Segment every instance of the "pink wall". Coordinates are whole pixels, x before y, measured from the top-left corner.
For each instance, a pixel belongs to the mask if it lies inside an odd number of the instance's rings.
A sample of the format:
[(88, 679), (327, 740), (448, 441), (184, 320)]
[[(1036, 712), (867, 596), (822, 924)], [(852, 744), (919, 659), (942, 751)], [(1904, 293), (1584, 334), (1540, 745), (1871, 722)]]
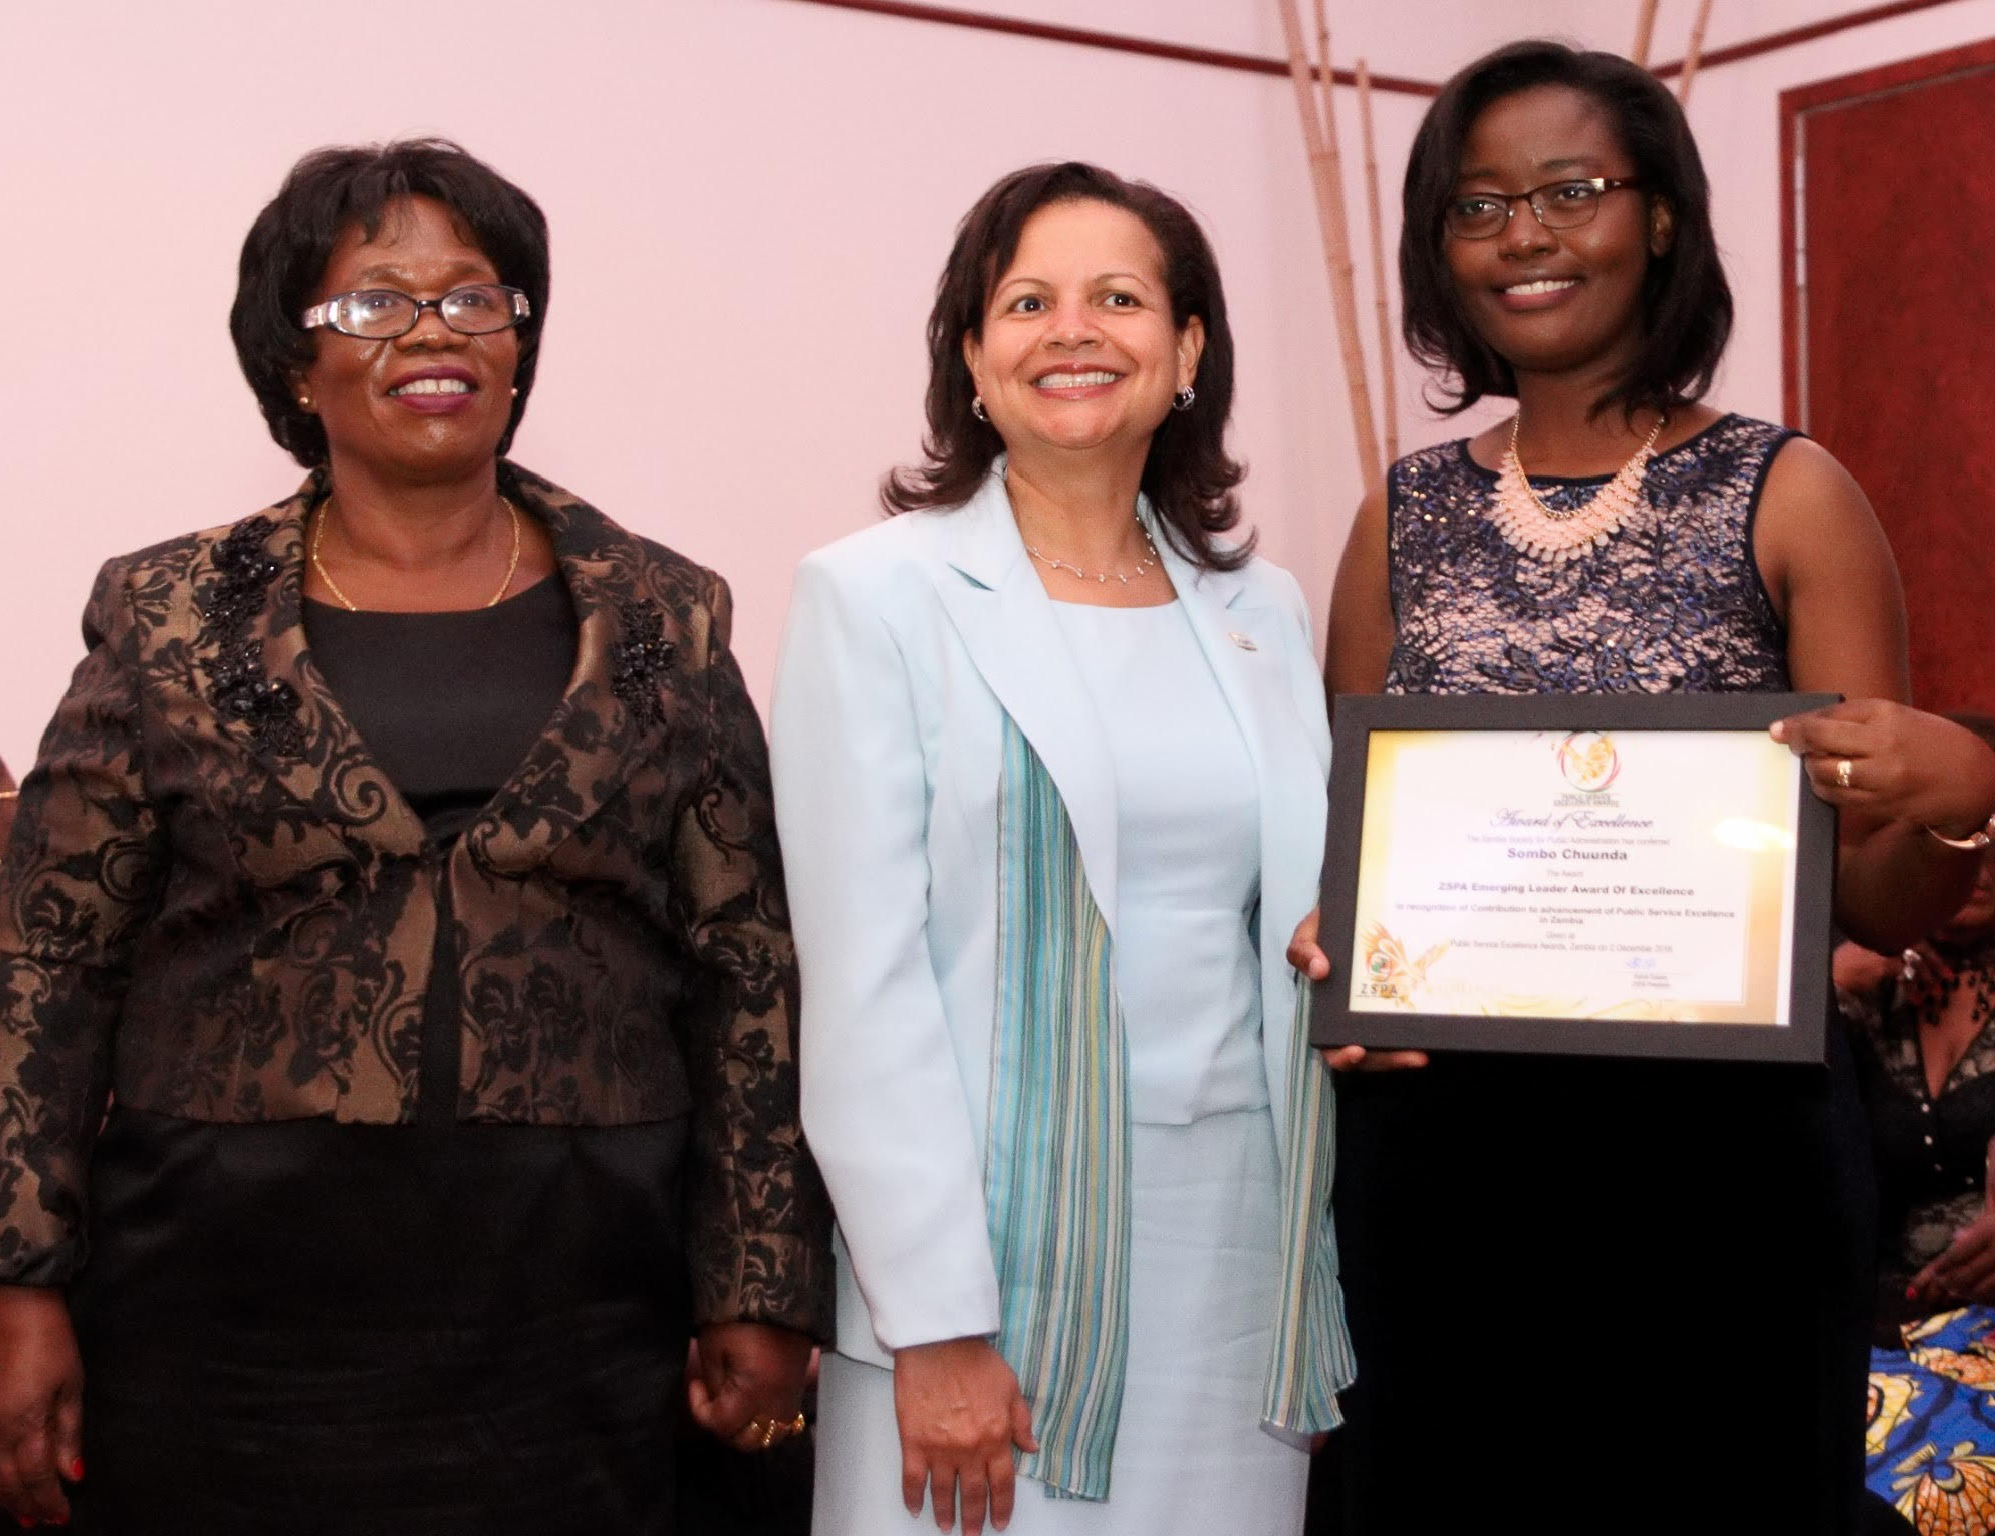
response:
[[(299, 473), (269, 442), (235, 368), (224, 325), (241, 233), (295, 156), (313, 146), (429, 131), (455, 135), (539, 197), (555, 230), (555, 289), (540, 381), (516, 454), (629, 524), (723, 570), (738, 593), (737, 647), (757, 695), (765, 694), (792, 567), (805, 550), (872, 519), (877, 475), (915, 449), (923, 375), (921, 324), (955, 219), (994, 176), (1037, 157), (1088, 157), (1177, 191), (1205, 217), (1226, 272), (1243, 363), (1235, 444), (1252, 466), (1247, 502), (1265, 545), (1322, 604), (1358, 487), (1324, 278), (1286, 81), (767, 0), (577, 1), (565, 7), (496, 0), (481, 11), (512, 39), (504, 69), (458, 64), (431, 46), (444, 33), (401, 4), (354, 0), (336, 9), (216, 0), (145, 6), (76, 0), (10, 10), (0, 85), (8, 239), (0, 242), (0, 290), (13, 296), (0, 389), (15, 555), (0, 568), (0, 753), (21, 767), (79, 651), (75, 619), (103, 556), (251, 511), (291, 490)], [(1699, 85), (1693, 114), (1716, 153), (1722, 228), (1746, 319), (1726, 384), (1734, 404), (1775, 414), (1779, 400), (1774, 92), (1782, 85), (1995, 32), (1995, 0), (1965, 1), (1847, 35), (1778, 63), (1711, 73)], [(1409, 22), (1379, 67), (1440, 77), (1484, 38)], [(1380, 157), (1393, 183), (1422, 104), (1380, 98)], [(1033, 0), (1032, 13), (1103, 25), (1091, 0)], [(1574, 3), (1520, 4), (1511, 17), (1571, 27)], [(663, 317), (640, 323), (619, 312), (620, 295), (660, 294)], [(338, 53), (346, 38), (380, 38), (382, 63), (358, 64)], [(1408, 419), (1409, 446), (1457, 430)]]

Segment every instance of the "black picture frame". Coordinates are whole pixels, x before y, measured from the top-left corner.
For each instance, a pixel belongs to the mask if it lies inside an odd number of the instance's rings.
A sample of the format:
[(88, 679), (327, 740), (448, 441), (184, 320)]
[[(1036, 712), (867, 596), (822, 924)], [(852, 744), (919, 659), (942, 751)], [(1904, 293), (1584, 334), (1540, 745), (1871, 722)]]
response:
[(1764, 732), (1775, 720), (1835, 704), (1837, 696), (1821, 694), (1648, 694), (1407, 696), (1349, 695), (1335, 699), (1328, 823), (1318, 937), (1333, 970), (1313, 991), (1311, 1039), (1315, 1045), (1472, 1051), (1820, 1064), (1824, 1059), (1829, 1004), (1837, 830), (1836, 814), (1797, 774), (1796, 845), (1788, 1023), (1552, 1018), (1375, 1011), (1350, 1007), (1370, 735), (1375, 731), (1692, 732)]

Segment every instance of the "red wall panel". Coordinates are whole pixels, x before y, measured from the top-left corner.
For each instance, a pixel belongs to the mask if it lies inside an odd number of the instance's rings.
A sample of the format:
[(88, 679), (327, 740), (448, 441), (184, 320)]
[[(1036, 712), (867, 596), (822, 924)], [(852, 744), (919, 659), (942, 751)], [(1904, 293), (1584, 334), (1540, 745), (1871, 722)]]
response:
[(1782, 98), (1789, 163), (1790, 212), (1789, 407), (1794, 420), (1842, 460), (1869, 494), (1897, 556), (1910, 610), (1914, 695), (1919, 704), (1934, 709), (1995, 707), (1995, 41), (1788, 93)]

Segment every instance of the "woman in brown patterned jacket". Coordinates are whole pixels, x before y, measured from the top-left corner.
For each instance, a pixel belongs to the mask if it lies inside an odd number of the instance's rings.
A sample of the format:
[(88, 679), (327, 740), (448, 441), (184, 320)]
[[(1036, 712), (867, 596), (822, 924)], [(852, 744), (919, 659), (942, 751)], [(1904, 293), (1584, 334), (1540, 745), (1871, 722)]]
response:
[(451, 144), (417, 142), (319, 152), (300, 162), (246, 239), (231, 330), (272, 435), (312, 471), (298, 494), (255, 517), (109, 562), (88, 605), (83, 661), (23, 789), (0, 892), (0, 1500), (21, 1518), (110, 1532), (656, 1533), (670, 1530), (673, 1412), (694, 1327), (693, 1416), (745, 1450), (792, 1432), (812, 1341), (828, 1336), (828, 1207), (797, 1127), (794, 971), (760, 728), (726, 644), (731, 609), (723, 581), (502, 458), (530, 393), (548, 278), (544, 219), (526, 195)]

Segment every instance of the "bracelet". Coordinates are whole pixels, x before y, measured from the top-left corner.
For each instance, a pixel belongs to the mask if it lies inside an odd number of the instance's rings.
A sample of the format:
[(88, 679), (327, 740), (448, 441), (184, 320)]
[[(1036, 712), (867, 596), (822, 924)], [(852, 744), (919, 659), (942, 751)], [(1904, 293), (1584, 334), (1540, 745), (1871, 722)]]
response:
[(21, 792), (18, 788), (0, 790), (0, 801), (15, 800), (19, 798)]
[(1948, 847), (1964, 851), (1983, 851), (1995, 844), (1995, 815), (1991, 815), (1987, 822), (1964, 838), (1957, 839), (1949, 837), (1929, 825), (1924, 830), (1935, 840)]

